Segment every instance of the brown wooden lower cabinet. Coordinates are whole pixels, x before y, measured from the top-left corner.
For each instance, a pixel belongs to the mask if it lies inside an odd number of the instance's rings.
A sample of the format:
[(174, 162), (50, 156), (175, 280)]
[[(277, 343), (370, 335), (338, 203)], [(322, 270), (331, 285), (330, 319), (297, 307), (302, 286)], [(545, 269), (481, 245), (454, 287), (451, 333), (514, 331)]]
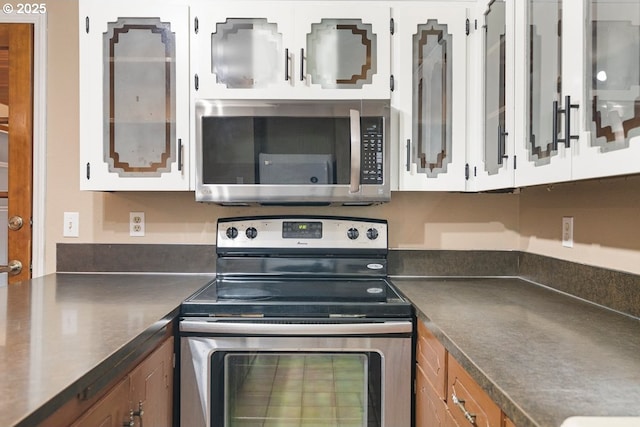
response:
[(484, 427), (516, 427), (495, 403), (448, 352), (444, 347), (422, 322), (418, 320), (418, 334), (416, 354), (416, 427), (465, 427), (469, 426)]
[(132, 420), (134, 426), (171, 426), (173, 422), (173, 337), (169, 337), (152, 353), (138, 365), (104, 396), (99, 400), (70, 426), (74, 427), (121, 427)]

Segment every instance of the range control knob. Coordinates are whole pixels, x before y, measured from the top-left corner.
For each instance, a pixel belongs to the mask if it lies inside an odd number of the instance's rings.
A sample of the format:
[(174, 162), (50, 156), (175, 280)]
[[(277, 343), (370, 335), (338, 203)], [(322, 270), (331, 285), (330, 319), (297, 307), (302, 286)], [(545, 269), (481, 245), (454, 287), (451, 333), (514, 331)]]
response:
[(238, 229), (235, 227), (228, 227), (226, 230), (226, 236), (231, 239), (235, 239), (238, 235)]
[(355, 228), (349, 228), (347, 232), (347, 236), (350, 240), (354, 240), (358, 238), (359, 237), (359, 233), (357, 229)]
[(251, 227), (247, 228), (245, 233), (247, 238), (252, 239), (256, 238), (258, 234), (258, 232), (256, 228), (254, 227)]
[(369, 228), (366, 234), (368, 239), (370, 240), (374, 240), (378, 238), (379, 233), (377, 229), (375, 228)]

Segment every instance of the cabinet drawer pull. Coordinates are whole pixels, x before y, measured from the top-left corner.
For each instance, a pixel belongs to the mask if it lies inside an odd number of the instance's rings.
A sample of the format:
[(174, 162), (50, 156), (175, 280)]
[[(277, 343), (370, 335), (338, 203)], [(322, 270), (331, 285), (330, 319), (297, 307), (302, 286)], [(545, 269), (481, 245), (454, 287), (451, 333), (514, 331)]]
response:
[(452, 393), (452, 400), (455, 405), (462, 411), (465, 418), (474, 426), (476, 425), (476, 415), (471, 414), (465, 407), (464, 405), (465, 401), (458, 398), (455, 394), (456, 393)]

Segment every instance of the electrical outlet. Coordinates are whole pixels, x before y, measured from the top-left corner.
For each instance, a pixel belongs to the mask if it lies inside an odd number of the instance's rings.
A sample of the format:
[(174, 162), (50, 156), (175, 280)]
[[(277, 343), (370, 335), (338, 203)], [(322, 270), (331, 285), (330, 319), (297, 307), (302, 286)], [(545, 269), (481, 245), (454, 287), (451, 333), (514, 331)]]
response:
[(572, 248), (574, 241), (573, 237), (574, 225), (574, 217), (562, 217), (562, 246)]
[(144, 212), (130, 212), (130, 236), (137, 237), (141, 237), (145, 235), (145, 221)]
[(63, 217), (63, 237), (79, 237), (79, 212), (64, 212)]

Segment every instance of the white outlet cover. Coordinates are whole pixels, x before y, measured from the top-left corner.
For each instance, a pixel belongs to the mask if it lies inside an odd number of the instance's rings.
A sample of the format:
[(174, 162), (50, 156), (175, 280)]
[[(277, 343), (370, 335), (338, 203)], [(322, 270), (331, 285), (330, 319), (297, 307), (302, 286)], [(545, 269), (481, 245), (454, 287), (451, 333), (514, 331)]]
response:
[(574, 223), (573, 225), (574, 217), (562, 217), (562, 245), (565, 247), (572, 248), (574, 244), (573, 232), (574, 230)]
[(130, 223), (129, 221), (130, 236), (135, 237), (143, 237), (145, 234), (145, 219), (144, 212), (130, 212)]

